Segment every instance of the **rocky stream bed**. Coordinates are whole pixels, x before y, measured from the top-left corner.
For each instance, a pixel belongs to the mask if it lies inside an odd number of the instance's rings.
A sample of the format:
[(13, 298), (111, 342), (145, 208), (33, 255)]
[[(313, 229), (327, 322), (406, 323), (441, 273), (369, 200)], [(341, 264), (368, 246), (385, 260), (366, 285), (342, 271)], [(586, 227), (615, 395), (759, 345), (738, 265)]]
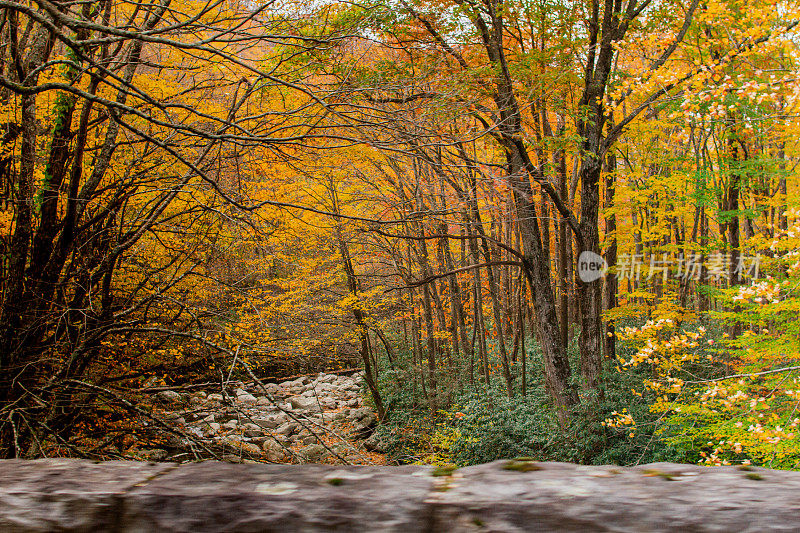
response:
[(159, 447), (140, 448), (134, 452), (136, 459), (151, 461), (184, 461), (213, 458), (234, 462), (361, 464), (383, 464), (381, 445), (371, 433), (377, 421), (374, 411), (363, 404), (360, 392), (363, 374), (343, 375), (321, 373), (315, 377), (306, 376), (280, 383), (258, 383), (230, 382), (212, 392), (201, 390), (182, 392), (178, 390), (161, 390), (152, 396), (152, 419), (146, 423), (152, 431), (162, 436)]

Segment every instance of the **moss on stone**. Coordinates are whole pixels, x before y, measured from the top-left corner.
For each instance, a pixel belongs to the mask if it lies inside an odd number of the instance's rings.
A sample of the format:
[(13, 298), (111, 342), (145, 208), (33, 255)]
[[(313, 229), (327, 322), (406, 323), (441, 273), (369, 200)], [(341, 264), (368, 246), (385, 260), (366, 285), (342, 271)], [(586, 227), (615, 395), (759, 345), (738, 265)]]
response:
[(437, 477), (449, 476), (453, 474), (458, 468), (455, 464), (445, 464), (436, 467), (432, 472), (432, 476)]
[(502, 468), (505, 470), (509, 470), (523, 472), (529, 472), (542, 470), (542, 467), (536, 463), (530, 460), (524, 460), (514, 459), (504, 464)]

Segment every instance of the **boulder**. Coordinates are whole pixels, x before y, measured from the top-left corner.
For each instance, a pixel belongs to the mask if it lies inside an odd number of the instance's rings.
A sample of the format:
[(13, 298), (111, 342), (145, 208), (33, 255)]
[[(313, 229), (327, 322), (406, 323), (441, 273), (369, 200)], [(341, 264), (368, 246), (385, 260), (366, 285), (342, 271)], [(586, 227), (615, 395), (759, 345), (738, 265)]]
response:
[(293, 408), (302, 410), (306, 411), (317, 412), (321, 411), (319, 404), (316, 398), (306, 397), (300, 396), (296, 396), (289, 399), (289, 401)]
[(277, 435), (283, 435), (288, 437), (294, 433), (297, 429), (299, 427), (297, 423), (293, 422), (286, 422), (275, 429), (273, 433)]
[(219, 438), (217, 444), (221, 446), (232, 448), (238, 452), (239, 451), (254, 456), (261, 456), (261, 448), (252, 443), (239, 440), (229, 436)]
[(134, 453), (135, 457), (139, 460), (144, 461), (156, 462), (165, 460), (169, 454), (167, 450), (156, 448), (154, 449), (144, 449), (138, 450)]
[(156, 394), (157, 398), (167, 403), (183, 403), (183, 398), (181, 394), (175, 391), (169, 390), (161, 391)]
[(261, 417), (253, 417), (252, 422), (262, 428), (267, 429), (274, 429), (278, 427), (287, 421), (286, 415), (280, 414), (281, 415), (276, 415)]
[(382, 453), (386, 453), (386, 443), (376, 434), (378, 433), (374, 433), (363, 442), (365, 449), (372, 452)]
[(314, 463), (320, 462), (329, 456), (328, 451), (321, 444), (311, 444), (299, 450), (299, 455), (305, 462)]
[(236, 399), (237, 403), (248, 404), (255, 405), (258, 400), (256, 397), (248, 393), (244, 393), (246, 394), (237, 395)]
[(250, 437), (256, 437), (264, 435), (264, 429), (258, 425), (251, 422), (249, 422), (242, 425), (243, 430), (245, 436)]
[(286, 455), (286, 451), (284, 447), (274, 439), (266, 439), (262, 445), (265, 457), (268, 461), (277, 462), (284, 460)]
[(375, 422), (376, 418), (374, 414), (370, 409), (366, 407), (361, 407), (363, 408), (349, 410), (348, 417), (349, 418), (356, 421), (363, 421), (367, 424)]

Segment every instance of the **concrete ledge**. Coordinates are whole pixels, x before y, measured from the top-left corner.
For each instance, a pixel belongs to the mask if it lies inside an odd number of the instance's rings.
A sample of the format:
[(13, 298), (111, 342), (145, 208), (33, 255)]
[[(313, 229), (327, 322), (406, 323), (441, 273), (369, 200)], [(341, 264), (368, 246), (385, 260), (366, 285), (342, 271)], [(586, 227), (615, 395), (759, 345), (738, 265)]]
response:
[(501, 461), (445, 473), (424, 467), (345, 467), (314, 465), (237, 464), (213, 462), (183, 464), (126, 462), (94, 463), (90, 461), (50, 459), (34, 461), (12, 460), (0, 461), (0, 532), (191, 532), (396, 531), (401, 532), (497, 531), (584, 532), (591, 531), (640, 532), (731, 532), (800, 531), (800, 472), (730, 467), (712, 468), (664, 463), (628, 468), (608, 466), (596, 467), (526, 461)]

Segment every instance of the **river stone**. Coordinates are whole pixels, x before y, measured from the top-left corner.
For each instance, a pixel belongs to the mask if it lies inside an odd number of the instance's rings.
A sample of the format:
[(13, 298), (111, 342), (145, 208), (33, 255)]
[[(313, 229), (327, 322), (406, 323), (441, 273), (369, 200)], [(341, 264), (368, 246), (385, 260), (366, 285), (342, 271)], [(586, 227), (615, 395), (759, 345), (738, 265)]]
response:
[(159, 399), (167, 403), (183, 403), (183, 398), (180, 393), (170, 390), (166, 390), (164, 391), (159, 391), (156, 395)]
[(289, 399), (291, 404), (295, 409), (299, 409), (307, 411), (315, 412), (319, 412), (321, 410), (316, 398), (306, 397), (301, 396), (297, 397), (293, 397)]
[(259, 425), (249, 422), (242, 425), (244, 431), (244, 435), (248, 437), (256, 437), (264, 435), (264, 431)]
[(320, 402), (322, 406), (325, 410), (331, 410), (336, 409), (338, 404), (337, 404), (336, 400), (329, 398), (323, 398)]
[(298, 427), (298, 424), (294, 422), (286, 422), (274, 430), (274, 434), (278, 435), (282, 435), (289, 436), (295, 432)]
[(136, 458), (142, 461), (152, 461), (156, 462), (165, 460), (169, 454), (167, 450), (155, 448), (156, 449), (145, 449), (137, 450), (135, 453)]
[(378, 437), (377, 433), (373, 433), (370, 437), (366, 439), (363, 443), (366, 450), (379, 453), (386, 453), (386, 444), (382, 439)]
[(254, 396), (252, 394), (246, 393), (247, 394), (237, 395), (236, 400), (238, 403), (249, 404), (253, 405), (257, 403), (258, 399)]
[(329, 456), (329, 454), (325, 447), (319, 444), (310, 444), (299, 450), (299, 454), (306, 462), (313, 463), (322, 461)]
[(265, 458), (269, 461), (277, 462), (283, 460), (286, 454), (285, 448), (279, 443), (275, 440), (269, 438), (262, 443), (262, 448), (265, 454)]
[(372, 420), (375, 418), (374, 415), (370, 409), (366, 407), (356, 409), (349, 410), (348, 417), (352, 419), (360, 421), (363, 420)]
[(219, 445), (232, 448), (237, 451), (241, 451), (254, 456), (258, 456), (261, 455), (261, 448), (252, 443), (238, 440), (233, 436), (226, 436), (220, 438), (218, 442)]
[(265, 429), (274, 429), (276, 428), (286, 421), (286, 416), (273, 415), (275, 416), (259, 417), (253, 417), (252, 420), (253, 423)]

